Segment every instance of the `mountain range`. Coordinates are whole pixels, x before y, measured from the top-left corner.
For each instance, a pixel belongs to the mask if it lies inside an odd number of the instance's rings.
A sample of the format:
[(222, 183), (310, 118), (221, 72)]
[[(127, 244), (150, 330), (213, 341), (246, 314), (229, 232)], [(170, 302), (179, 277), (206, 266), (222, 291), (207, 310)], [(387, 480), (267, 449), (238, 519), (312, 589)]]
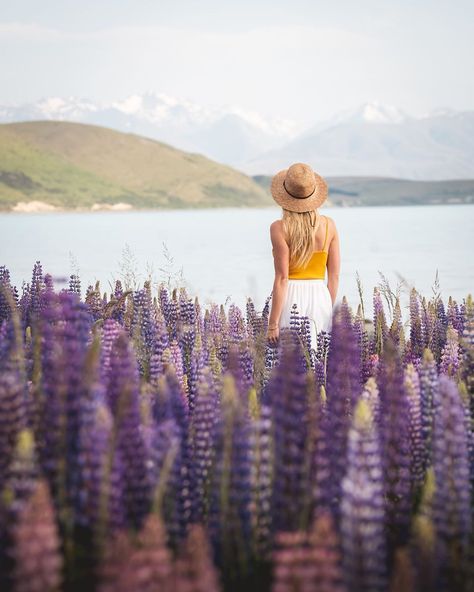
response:
[(41, 120), (71, 121), (98, 125), (155, 139), (186, 151), (200, 154), (253, 175), (269, 175), (293, 162), (308, 162), (323, 176), (374, 176), (421, 180), (474, 179), (474, 111), (457, 111), (450, 109), (440, 109), (415, 117), (394, 106), (372, 101), (334, 114), (331, 118), (317, 122), (306, 129), (294, 122), (282, 119), (271, 119), (234, 107), (210, 108), (162, 94), (148, 93), (105, 104), (85, 99), (52, 97), (28, 104), (20, 105), (0, 106), (0, 123)]

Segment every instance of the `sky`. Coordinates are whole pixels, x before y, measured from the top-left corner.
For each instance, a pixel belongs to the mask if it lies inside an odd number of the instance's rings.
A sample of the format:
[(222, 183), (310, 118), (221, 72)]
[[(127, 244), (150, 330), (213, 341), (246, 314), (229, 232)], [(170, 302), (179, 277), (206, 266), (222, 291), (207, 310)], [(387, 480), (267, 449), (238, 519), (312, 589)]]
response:
[(50, 96), (78, 96), (101, 102), (115, 101), (136, 93), (158, 92), (211, 107), (235, 106), (270, 117), (309, 123), (325, 119), (340, 111), (374, 100), (396, 106), (415, 116), (441, 108), (474, 110), (474, 2), (467, 0), (452, 2), (437, 0), (344, 0), (340, 1), (298, 0), (282, 2), (278, 0), (80, 0), (0, 0), (0, 104), (23, 104)]

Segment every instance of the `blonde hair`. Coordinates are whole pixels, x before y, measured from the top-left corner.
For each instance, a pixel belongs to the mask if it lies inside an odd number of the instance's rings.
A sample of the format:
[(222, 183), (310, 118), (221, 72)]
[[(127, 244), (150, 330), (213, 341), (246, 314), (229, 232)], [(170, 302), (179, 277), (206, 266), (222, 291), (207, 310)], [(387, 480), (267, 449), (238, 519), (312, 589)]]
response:
[(282, 221), (290, 253), (289, 260), (289, 269), (290, 273), (297, 268), (305, 268), (311, 258), (313, 251), (313, 238), (319, 226), (321, 217), (317, 209), (301, 213), (288, 210), (283, 208)]

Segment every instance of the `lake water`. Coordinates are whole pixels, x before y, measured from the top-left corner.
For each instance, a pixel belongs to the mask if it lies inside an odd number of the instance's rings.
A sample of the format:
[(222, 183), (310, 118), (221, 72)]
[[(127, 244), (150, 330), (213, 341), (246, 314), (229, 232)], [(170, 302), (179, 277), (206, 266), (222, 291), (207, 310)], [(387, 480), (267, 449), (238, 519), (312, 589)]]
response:
[[(228, 305), (231, 301), (244, 308), (247, 296), (251, 296), (260, 310), (271, 291), (274, 271), (269, 230), (270, 222), (281, 217), (281, 208), (260, 209), (224, 209), (147, 212), (14, 214), (0, 214), (0, 263), (8, 267), (17, 286), (30, 279), (34, 262), (40, 259), (44, 270), (52, 274), (58, 287), (62, 287), (61, 279), (78, 270), (84, 291), (88, 284), (100, 279), (102, 290), (109, 290), (111, 282), (123, 273), (124, 250), (135, 259), (137, 273), (142, 281), (151, 271), (153, 280), (157, 282), (181, 275), (190, 295), (195, 296), (205, 305), (212, 301)], [(474, 207), (469, 205), (446, 206), (392, 207), (343, 209), (323, 208), (322, 212), (332, 216), (339, 229), (342, 261), (339, 296), (346, 295), (353, 306), (358, 303), (356, 271), (362, 280), (367, 311), (371, 310), (372, 287), (381, 280), (379, 272), (383, 273), (395, 289), (400, 277), (429, 297), (438, 272), (441, 293), (445, 297), (452, 296), (460, 301), (474, 289), (474, 270), (472, 254), (472, 242), (474, 234)]]

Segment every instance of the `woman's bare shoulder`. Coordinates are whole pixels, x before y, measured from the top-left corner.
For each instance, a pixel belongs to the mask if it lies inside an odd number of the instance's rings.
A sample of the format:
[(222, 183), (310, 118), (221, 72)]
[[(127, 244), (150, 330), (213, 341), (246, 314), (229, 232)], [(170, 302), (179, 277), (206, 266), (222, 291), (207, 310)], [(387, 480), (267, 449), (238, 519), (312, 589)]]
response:
[(325, 215), (326, 218), (328, 222), (329, 228), (333, 230), (334, 232), (336, 229), (336, 224), (333, 218), (329, 216)]
[(281, 235), (285, 234), (284, 233), (283, 221), (280, 219), (273, 221), (270, 225), (270, 232), (271, 234), (276, 236)]

